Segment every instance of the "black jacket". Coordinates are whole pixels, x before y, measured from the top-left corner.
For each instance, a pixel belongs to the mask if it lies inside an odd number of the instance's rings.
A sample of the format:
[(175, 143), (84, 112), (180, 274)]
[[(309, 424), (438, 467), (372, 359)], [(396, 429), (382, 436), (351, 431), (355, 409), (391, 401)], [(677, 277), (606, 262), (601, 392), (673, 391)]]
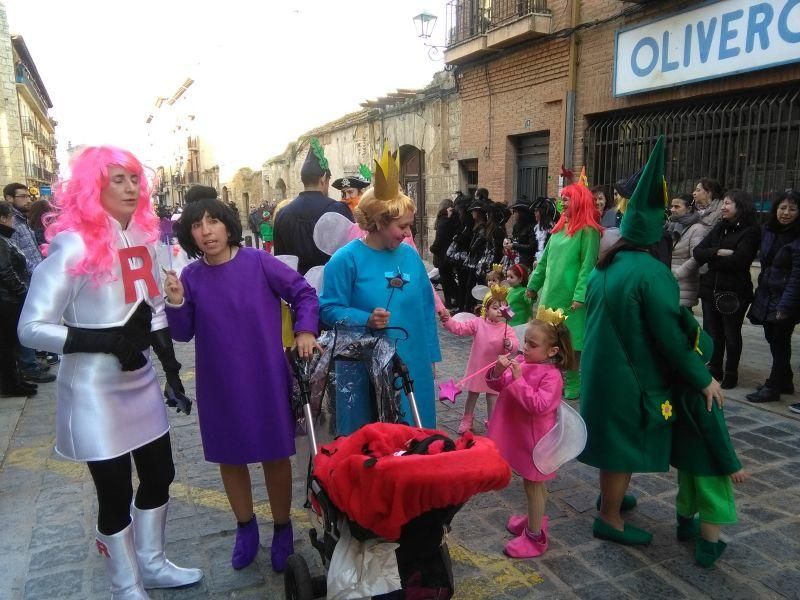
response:
[(9, 239), (14, 230), (10, 227), (0, 224), (0, 302), (20, 304), (24, 302), (27, 292), (30, 278), (27, 272), (25, 257), (22, 253)]
[(446, 252), (461, 228), (460, 220), (454, 212), (450, 217), (441, 217), (436, 220), (435, 227), (435, 236), (434, 241), (430, 248), (433, 259), (433, 263), (435, 267), (439, 267), (447, 261)]
[[(714, 226), (708, 234), (694, 250), (693, 256), (700, 265), (708, 264), (708, 271), (700, 276), (699, 297), (707, 301), (713, 300), (714, 292), (728, 291), (736, 293), (741, 303), (749, 303), (753, 298), (753, 289), (750, 272), (750, 267), (758, 252), (760, 240), (760, 227), (756, 224), (732, 224), (723, 220)], [(716, 252), (720, 249), (734, 250), (731, 256), (719, 256)]]
[(536, 224), (535, 220), (523, 223), (519, 222), (515, 223), (512, 232), (512, 248), (519, 256), (519, 262), (525, 265), (530, 269), (535, 259), (535, 256), (538, 250), (538, 243), (535, 235), (534, 228)]
[(758, 280), (758, 286), (749, 316), (754, 323), (759, 324), (774, 319), (777, 312), (781, 313), (793, 323), (800, 322), (800, 232), (796, 227), (784, 232), (776, 232), (765, 226), (762, 235), (760, 254), (761, 270)]
[(303, 275), (312, 267), (326, 264), (331, 257), (318, 249), (313, 239), (314, 228), (321, 215), (328, 212), (336, 212), (353, 221), (352, 213), (345, 203), (336, 201), (317, 191), (304, 191), (296, 198), (280, 210), (274, 222), (274, 251), (276, 255), (294, 255), (298, 257), (298, 271)]

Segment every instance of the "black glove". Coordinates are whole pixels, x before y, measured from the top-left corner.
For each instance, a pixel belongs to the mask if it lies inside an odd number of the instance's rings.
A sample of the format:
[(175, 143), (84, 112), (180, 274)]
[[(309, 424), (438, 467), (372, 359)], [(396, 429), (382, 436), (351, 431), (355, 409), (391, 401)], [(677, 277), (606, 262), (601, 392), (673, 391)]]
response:
[(162, 365), (166, 379), (164, 394), (167, 406), (174, 408), (180, 413), (191, 414), (192, 400), (187, 396), (179, 375), (181, 365), (175, 357), (174, 346), (167, 327), (159, 330), (151, 332), (150, 337), (151, 344)]
[(185, 395), (185, 391), (177, 371), (172, 371), (165, 373), (167, 382), (165, 385), (164, 392), (167, 406), (175, 408), (178, 413), (182, 412), (188, 415), (191, 413), (192, 401), (189, 397)]
[(64, 354), (77, 353), (104, 353), (114, 355), (119, 361), (123, 371), (132, 371), (140, 369), (147, 364), (147, 360), (141, 350), (137, 349), (137, 344), (119, 333), (79, 328), (69, 327), (63, 352)]

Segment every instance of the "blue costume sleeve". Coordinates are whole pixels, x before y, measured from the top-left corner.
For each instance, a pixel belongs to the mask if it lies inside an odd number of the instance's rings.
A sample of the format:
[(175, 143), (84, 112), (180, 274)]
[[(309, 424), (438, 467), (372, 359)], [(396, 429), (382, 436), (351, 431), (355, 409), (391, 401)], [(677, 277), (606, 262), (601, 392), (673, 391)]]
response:
[(343, 323), (347, 325), (361, 326), (366, 325), (370, 312), (350, 307), (356, 275), (356, 266), (350, 253), (346, 248), (342, 248), (334, 254), (324, 268), (323, 292), (320, 298), (320, 318), (327, 325), (331, 327), (339, 323)]
[(418, 279), (421, 283), (420, 287), (421, 291), (423, 311), (426, 333), (426, 339), (429, 355), (432, 362), (439, 362), (442, 360), (438, 333), (438, 329), (435, 316), (435, 306), (432, 286), (428, 284), (428, 276), (423, 263), (419, 261), (420, 268), (418, 268)]

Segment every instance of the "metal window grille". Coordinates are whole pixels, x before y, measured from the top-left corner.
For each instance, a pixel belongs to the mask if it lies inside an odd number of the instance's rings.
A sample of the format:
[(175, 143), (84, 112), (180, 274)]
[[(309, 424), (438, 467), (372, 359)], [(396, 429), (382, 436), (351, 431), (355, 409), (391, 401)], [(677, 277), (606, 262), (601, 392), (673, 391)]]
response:
[(800, 189), (800, 89), (700, 104), (602, 117), (590, 120), (585, 139), (586, 163), (591, 184), (609, 186), (619, 179), (628, 177), (644, 164), (659, 135), (664, 133), (667, 142), (665, 173), (670, 193), (674, 195), (692, 190), (700, 178), (707, 176), (717, 179), (728, 189), (737, 188), (752, 192), (758, 209), (765, 210), (776, 196), (787, 189)]

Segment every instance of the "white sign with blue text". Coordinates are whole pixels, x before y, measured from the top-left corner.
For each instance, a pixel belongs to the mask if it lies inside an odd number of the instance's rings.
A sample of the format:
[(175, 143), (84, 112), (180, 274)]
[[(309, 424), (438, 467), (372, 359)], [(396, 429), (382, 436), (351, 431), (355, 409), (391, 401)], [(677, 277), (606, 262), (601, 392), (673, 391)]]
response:
[(800, 0), (718, 0), (652, 22), (617, 31), (614, 64), (614, 96), (622, 96), (791, 63), (800, 61)]

